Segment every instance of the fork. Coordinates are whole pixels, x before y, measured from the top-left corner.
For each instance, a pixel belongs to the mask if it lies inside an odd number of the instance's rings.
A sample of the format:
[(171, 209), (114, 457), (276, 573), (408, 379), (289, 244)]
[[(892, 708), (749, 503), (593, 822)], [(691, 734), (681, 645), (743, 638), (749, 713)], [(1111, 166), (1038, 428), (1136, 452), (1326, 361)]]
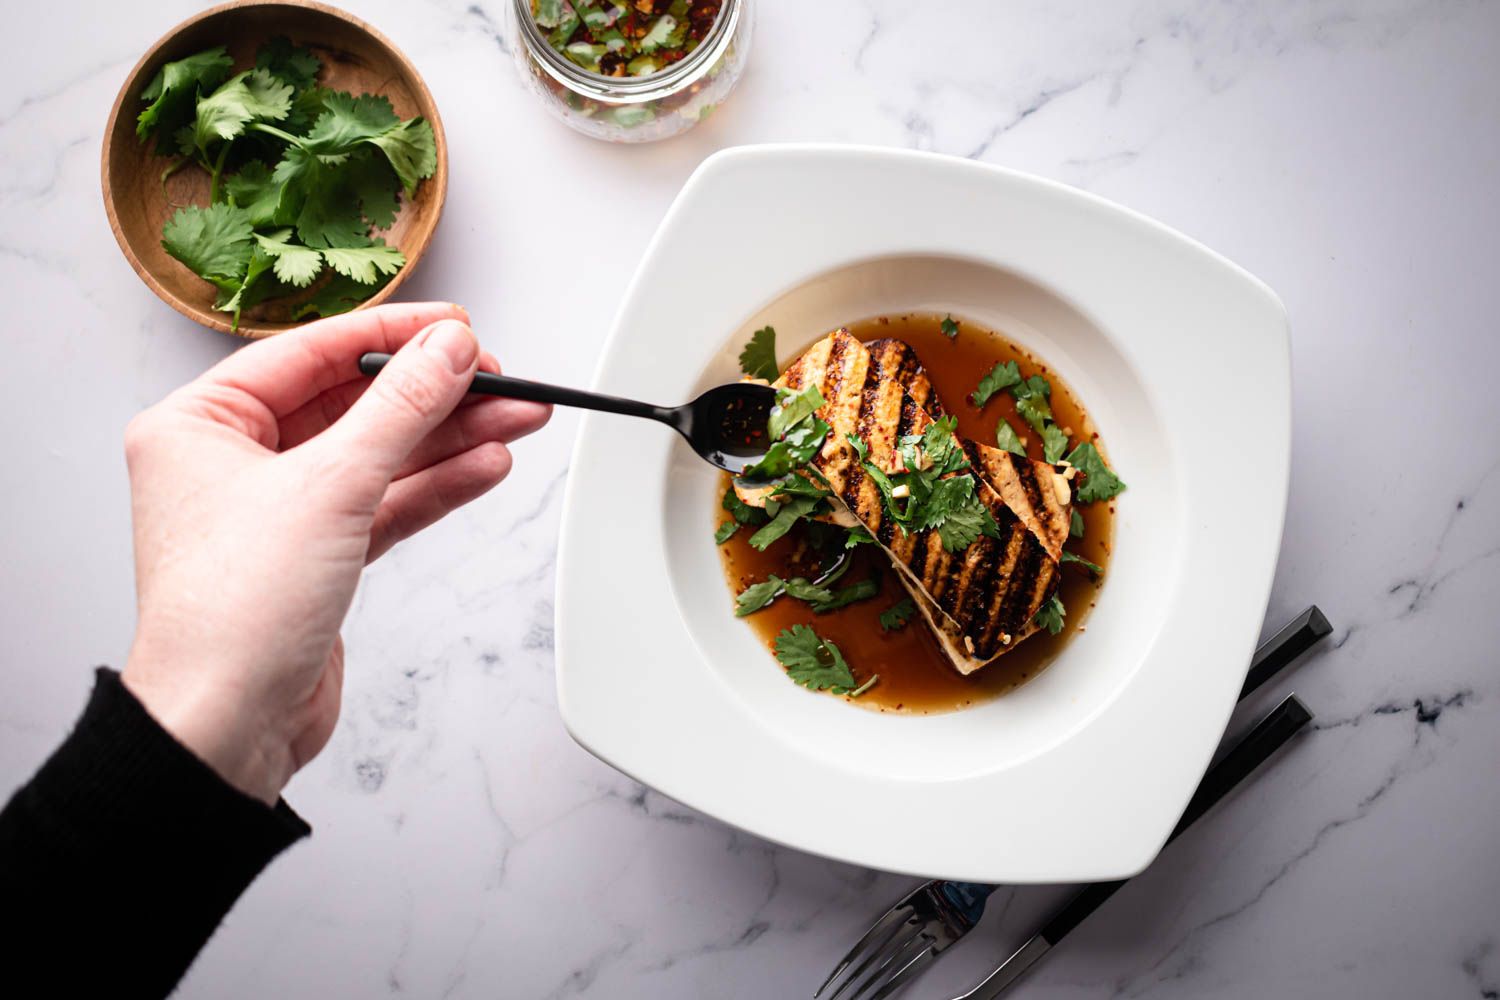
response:
[(885, 1000), (919, 974), (945, 950), (973, 929), (983, 914), (987, 898), (999, 887), (989, 884), (934, 879), (917, 887), (888, 910), (840, 961), (814, 995), (815, 1000), (862, 955), (865, 955), (828, 998), (836, 1000), (847, 988), (864, 978), (849, 1000)]
[[(945, 950), (973, 929), (982, 916), (987, 899), (999, 886), (988, 884), (936, 879), (923, 883), (892, 906), (844, 956), (814, 994), (816, 1000), (836, 981), (842, 980), (827, 1000), (836, 1000), (855, 983), (861, 982), (847, 1000), (886, 1000), (922, 972)], [(1319, 608), (1312, 605), (1256, 650), (1238, 699), (1244, 699), (1333, 630)]]

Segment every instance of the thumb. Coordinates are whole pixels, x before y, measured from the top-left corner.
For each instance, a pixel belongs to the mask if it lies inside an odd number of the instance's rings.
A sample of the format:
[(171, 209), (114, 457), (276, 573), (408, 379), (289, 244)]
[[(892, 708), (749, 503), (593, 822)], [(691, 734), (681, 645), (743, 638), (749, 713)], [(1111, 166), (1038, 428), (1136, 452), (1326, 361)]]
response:
[(382, 490), (419, 442), (452, 412), (465, 395), (477, 367), (479, 347), (471, 328), (456, 320), (444, 320), (427, 327), (399, 349), (366, 390), (323, 437), (331, 446), (349, 450), (369, 473), (379, 476)]

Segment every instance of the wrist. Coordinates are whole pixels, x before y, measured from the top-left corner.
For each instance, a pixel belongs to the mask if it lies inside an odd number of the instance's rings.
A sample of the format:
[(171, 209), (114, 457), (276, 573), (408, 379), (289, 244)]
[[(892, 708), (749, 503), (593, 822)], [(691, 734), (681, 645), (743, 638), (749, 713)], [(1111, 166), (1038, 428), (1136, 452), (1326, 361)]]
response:
[(160, 659), (144, 657), (134, 649), (122, 674), (122, 682), (152, 717), (168, 733), (234, 788), (273, 807), (294, 769), (286, 741), (278, 741), (264, 719), (244, 704), (244, 694), (227, 690), (205, 678), (193, 667), (178, 667), (167, 671)]

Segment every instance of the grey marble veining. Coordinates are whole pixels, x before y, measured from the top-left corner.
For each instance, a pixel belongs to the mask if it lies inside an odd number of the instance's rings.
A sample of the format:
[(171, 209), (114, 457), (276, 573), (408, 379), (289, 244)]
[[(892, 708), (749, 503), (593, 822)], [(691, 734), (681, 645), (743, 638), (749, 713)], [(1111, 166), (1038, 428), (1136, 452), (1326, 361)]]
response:
[[(1293, 486), (1267, 630), (1316, 600), (1338, 627), (1323, 652), (1236, 715), (1236, 731), (1293, 686), (1319, 715), (1316, 726), (1255, 782), (1176, 843), (1051, 956), (1021, 991), (1035, 997), (1497, 997), (1500, 985), (1500, 398), (1493, 375), (1500, 366), (1500, 3), (1434, 0), (1046, 3), (761, 0), (751, 70), (731, 103), (699, 130), (655, 148), (608, 148), (556, 126), (516, 83), (501, 0), (364, 0), (349, 5), (397, 41), (421, 68), (445, 116), (453, 169), (445, 222), (406, 296), (460, 300), (510, 372), (584, 384), (627, 280), (670, 198), (702, 157), (725, 145), (780, 140), (852, 141), (930, 149), (1025, 169), (1094, 191), (1180, 228), (1254, 271), (1279, 292), (1292, 314), (1295, 387)], [(774, 847), (689, 811), (615, 773), (572, 744), (557, 719), (552, 672), (552, 594), (560, 504), (574, 420), (562, 413), (549, 430), (517, 446), (516, 472), (501, 489), (381, 561), (362, 584), (346, 633), (349, 657), (345, 714), (330, 747), (287, 791), (316, 834), (272, 866), (239, 904), (185, 982), (184, 997), (799, 997), (908, 881)], [(0, 386), (7, 454), (0, 699), (0, 787), (24, 780), (80, 710), (93, 663), (122, 661), (132, 627), (130, 551), (120, 432), (129, 416), (234, 347), (160, 305), (123, 262), (105, 223), (97, 189), (100, 134), (113, 94), (141, 50), (195, 5), (71, 2), (33, 7), (0, 45), (0, 282), (9, 311)], [(909, 994), (944, 997), (1024, 938), (1067, 888), (1025, 887), (997, 892), (986, 921)], [(583, 239), (597, 207), (571, 195), (609, 181), (624, 192), (606, 238)], [(1201, 472), (1234, 489), (1234, 456), (1207, 455)]]

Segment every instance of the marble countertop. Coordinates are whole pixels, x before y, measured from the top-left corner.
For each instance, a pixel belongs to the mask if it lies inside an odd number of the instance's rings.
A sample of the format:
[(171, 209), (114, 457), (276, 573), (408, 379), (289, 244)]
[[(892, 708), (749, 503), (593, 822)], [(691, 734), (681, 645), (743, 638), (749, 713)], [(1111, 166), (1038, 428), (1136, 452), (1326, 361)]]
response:
[[(1276, 288), (1292, 314), (1295, 383), (1292, 494), (1266, 631), (1317, 601), (1337, 627), (1320, 654), (1241, 710), (1235, 729), (1293, 686), (1319, 715), (1315, 730), (1092, 917), (1023, 986), (1030, 997), (1496, 997), (1500, 982), (1500, 398), (1500, 271), (1500, 4), (1440, 0), (1052, 3), (761, 0), (751, 69), (729, 105), (689, 136), (647, 148), (612, 148), (566, 131), (517, 85), (500, 0), (359, 0), (348, 5), (396, 40), (423, 72), (442, 110), (452, 150), (445, 222), (403, 296), (454, 299), (472, 309), (481, 338), (515, 374), (583, 384), (641, 251), (680, 184), (706, 155), (727, 145), (788, 140), (847, 141), (936, 150), (1035, 172), (1100, 194), (1160, 219), (1233, 258)], [(344, 716), (330, 746), (286, 792), (316, 833), (272, 866), (237, 906), (184, 982), (184, 997), (800, 997), (909, 881), (780, 849), (688, 811), (631, 782), (572, 744), (558, 720), (553, 683), (553, 566), (574, 418), (561, 412), (549, 430), (518, 445), (516, 471), (499, 490), (381, 561), (366, 577), (347, 627), (349, 661)], [(132, 582), (121, 430), (129, 417), (236, 346), (168, 310), (133, 275), (108, 232), (97, 189), (101, 130), (116, 88), (153, 39), (198, 4), (74, 1), (33, 6), (0, 44), (0, 281), (9, 314), (0, 385), (6, 456), (0, 705), (0, 792), (22, 782), (80, 711), (95, 663), (121, 663), (132, 630)], [(1029, 886), (996, 894), (987, 919), (909, 994), (942, 997), (1024, 939), (1067, 889)], [(607, 180), (627, 192), (608, 231), (586, 239), (595, 207), (567, 196)], [(1202, 470), (1234, 489), (1234, 456), (1213, 455)]]

